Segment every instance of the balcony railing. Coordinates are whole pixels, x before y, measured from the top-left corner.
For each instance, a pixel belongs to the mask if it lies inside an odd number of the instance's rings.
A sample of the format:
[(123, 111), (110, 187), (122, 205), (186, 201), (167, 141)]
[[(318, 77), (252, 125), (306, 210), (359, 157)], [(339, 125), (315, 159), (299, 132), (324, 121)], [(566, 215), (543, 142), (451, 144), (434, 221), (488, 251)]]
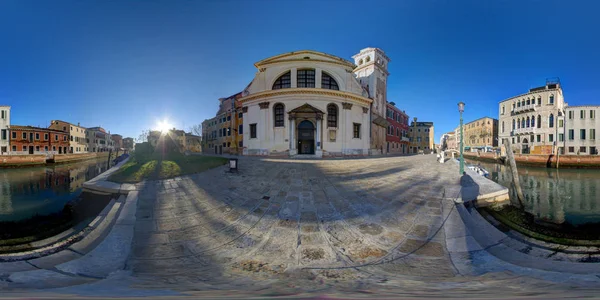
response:
[(511, 111), (511, 115), (519, 114), (520, 113), (524, 112), (535, 111), (537, 106), (536, 104), (530, 104), (528, 105), (517, 107)]
[(534, 127), (526, 127), (524, 128), (519, 128), (512, 131), (512, 135), (530, 134), (532, 134), (536, 133), (536, 128)]

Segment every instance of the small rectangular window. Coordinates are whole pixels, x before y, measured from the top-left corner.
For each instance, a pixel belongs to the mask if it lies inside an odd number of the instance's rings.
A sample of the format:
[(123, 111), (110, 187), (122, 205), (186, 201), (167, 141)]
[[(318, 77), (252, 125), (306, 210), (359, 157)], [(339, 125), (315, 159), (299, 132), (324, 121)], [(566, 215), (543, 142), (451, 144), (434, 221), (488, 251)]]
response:
[(48, 146), (45, 146), (44, 149), (46, 151), (48, 151)]
[(25, 139), (27, 138), (27, 135), (24, 131), (22, 134), (22, 138)]
[(554, 135), (553, 134), (549, 134), (549, 140), (548, 138), (549, 142), (554, 142)]
[(360, 132), (361, 124), (355, 123), (353, 123), (353, 138), (361, 139), (360, 138)]
[(17, 150), (17, 148), (14, 144), (12, 147), (12, 151), (16, 152)]
[(40, 146), (36, 146), (36, 147), (35, 151), (39, 152), (40, 150)]
[(541, 135), (537, 135), (536, 140), (538, 143), (541, 142)]
[(569, 154), (570, 153), (574, 153), (575, 151), (574, 152), (574, 147), (568, 147)]
[(55, 135), (55, 141), (58, 141), (58, 135)]
[(584, 129), (580, 129), (580, 138), (581, 140), (585, 140), (586, 138), (586, 130)]
[(595, 117), (595, 111), (594, 110), (590, 110), (589, 115), (590, 115), (590, 119), (594, 119)]
[(27, 146), (22, 146), (22, 151), (27, 151)]
[(589, 139), (591, 140), (595, 140), (595, 129), (590, 129)]
[(238, 132), (238, 134), (243, 134), (243, 125), (239, 125)]
[(4, 119), (5, 119), (5, 112), (7, 111), (3, 110), (1, 112), (1, 118)]
[(16, 139), (17, 137), (17, 133), (16, 132), (12, 132), (12, 139)]
[(581, 146), (579, 150), (580, 153), (586, 153), (586, 147), (585, 146)]
[(580, 119), (584, 119), (585, 117), (585, 110), (580, 110)]
[(569, 137), (569, 140), (574, 140), (574, 130), (572, 129), (570, 129), (568, 133)]
[(6, 129), (2, 129), (1, 132), (2, 137), (1, 135), (2, 140), (6, 140), (7, 138), (7, 131)]
[(257, 138), (257, 127), (256, 129), (257, 124), (251, 124), (249, 125), (250, 127), (250, 138)]
[(564, 120), (560, 119), (562, 120), (558, 120), (559, 122), (559, 128), (562, 128), (564, 125)]
[(243, 118), (243, 113), (241, 112), (239, 113), (238, 114), (238, 118)]
[(564, 140), (564, 134), (560, 133), (558, 135), (559, 142), (563, 142)]
[(239, 141), (238, 146), (240, 148), (244, 147), (243, 146), (243, 141)]
[(569, 119), (573, 119), (573, 111), (569, 111)]

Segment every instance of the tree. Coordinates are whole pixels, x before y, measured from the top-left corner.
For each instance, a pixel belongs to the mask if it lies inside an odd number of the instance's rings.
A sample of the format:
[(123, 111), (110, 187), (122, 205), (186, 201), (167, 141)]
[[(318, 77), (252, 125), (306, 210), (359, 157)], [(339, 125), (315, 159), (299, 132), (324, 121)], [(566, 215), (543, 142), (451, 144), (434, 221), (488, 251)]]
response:
[(193, 135), (202, 136), (202, 126), (201, 124), (197, 124), (190, 127), (189, 130)]
[(141, 134), (140, 134), (136, 140), (137, 143), (141, 143), (146, 142), (148, 141), (148, 137), (150, 132), (150, 129), (146, 130), (143, 130)]

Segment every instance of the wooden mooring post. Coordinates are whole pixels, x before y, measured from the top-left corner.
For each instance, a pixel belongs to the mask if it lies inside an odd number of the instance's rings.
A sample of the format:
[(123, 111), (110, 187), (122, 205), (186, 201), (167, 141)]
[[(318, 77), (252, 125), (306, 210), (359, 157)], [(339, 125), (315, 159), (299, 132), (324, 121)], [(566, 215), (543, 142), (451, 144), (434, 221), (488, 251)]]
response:
[(506, 156), (510, 167), (514, 185), (517, 193), (518, 202), (522, 210), (524, 207), (523, 201), (524, 197), (521, 187), (519, 178), (516, 164), (512, 150), (512, 145), (510, 139), (506, 138), (503, 141), (506, 152)]
[(112, 149), (109, 149), (109, 153), (107, 163), (107, 170), (110, 169), (110, 163), (112, 151)]

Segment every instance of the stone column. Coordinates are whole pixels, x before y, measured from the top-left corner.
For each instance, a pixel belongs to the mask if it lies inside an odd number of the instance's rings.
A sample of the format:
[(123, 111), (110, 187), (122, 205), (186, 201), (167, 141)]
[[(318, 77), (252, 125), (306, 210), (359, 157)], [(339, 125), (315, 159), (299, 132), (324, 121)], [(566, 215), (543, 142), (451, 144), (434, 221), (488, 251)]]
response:
[(290, 123), (290, 149), (289, 154), (292, 155), (296, 155), (297, 153), (296, 147), (295, 130), (295, 113), (290, 113), (289, 117)]
[(322, 114), (317, 114), (316, 117), (316, 140), (317, 148), (315, 152), (315, 155), (318, 157), (322, 157), (321, 135), (321, 130)]

